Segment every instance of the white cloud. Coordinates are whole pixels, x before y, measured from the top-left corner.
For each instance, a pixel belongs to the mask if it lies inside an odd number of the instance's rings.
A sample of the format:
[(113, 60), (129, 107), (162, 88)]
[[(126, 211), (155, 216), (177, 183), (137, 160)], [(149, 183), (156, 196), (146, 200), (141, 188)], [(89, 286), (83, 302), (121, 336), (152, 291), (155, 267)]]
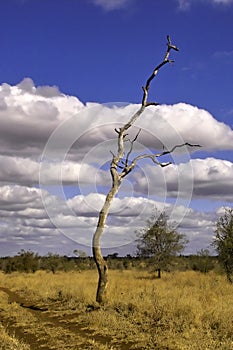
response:
[[(62, 239), (61, 232), (63, 235), (63, 241), (67, 237), (73, 240), (73, 246), (77, 243), (90, 247), (93, 233), (95, 229), (97, 221), (97, 214), (104, 200), (104, 196), (99, 194), (90, 194), (87, 196), (80, 195), (66, 201), (62, 201), (57, 197), (50, 194), (44, 191), (44, 197), (49, 204), (53, 211), (49, 217), (44, 207), (44, 203), (42, 202), (40, 189), (17, 186), (2, 186), (0, 190), (0, 213), (2, 218), (0, 228), (0, 242), (13, 242), (17, 253), (22, 248), (32, 245), (41, 250), (40, 244), (45, 240), (44, 249), (45, 254), (48, 250), (47, 242), (55, 247), (58, 247), (58, 240)], [(121, 199), (117, 198), (114, 200), (113, 205), (103, 238), (103, 247), (108, 248), (118, 248), (123, 245), (128, 244), (133, 244), (135, 237), (135, 230), (141, 227), (144, 227), (146, 219), (150, 216), (154, 209), (165, 210), (169, 214), (173, 211), (173, 206), (169, 204), (165, 204), (146, 198), (140, 197), (138, 198), (126, 197)], [(216, 214), (208, 214), (196, 212), (189, 208), (185, 217), (180, 226), (179, 230), (187, 234), (190, 239), (189, 251), (193, 250), (192, 239), (198, 236), (200, 240), (199, 244), (203, 243), (207, 244), (211, 239), (213, 231), (213, 225)], [(173, 215), (173, 220), (180, 217), (180, 213), (185, 211), (185, 207), (177, 206)], [(1, 254), (5, 252), (0, 251)]]
[(197, 3), (195, 2), (199, 1), (199, 3), (204, 2), (208, 2), (213, 5), (229, 5), (233, 3), (233, 0), (176, 0), (178, 1), (179, 9), (183, 11), (187, 10), (192, 6), (190, 5)]
[[(50, 250), (53, 245), (57, 248), (64, 237), (61, 233), (76, 242), (89, 246), (95, 229), (98, 212), (105, 198), (104, 194), (98, 193), (109, 188), (110, 177), (108, 163), (116, 149), (116, 133), (114, 129), (127, 121), (140, 106), (134, 104), (105, 106), (97, 103), (84, 105), (75, 97), (62, 94), (56, 87), (35, 87), (31, 79), (28, 78), (16, 86), (5, 84), (0, 85), (0, 166), (0, 239), (3, 245), (1, 249), (6, 249), (7, 242), (16, 249), (15, 253), (25, 246)], [(189, 149), (185, 154), (178, 152), (173, 155), (174, 165), (162, 169), (149, 163), (141, 162), (136, 170), (123, 184), (120, 196), (114, 200), (103, 241), (105, 247), (116, 247), (133, 242), (135, 229), (143, 225), (155, 206), (162, 210), (164, 207), (178, 222), (185, 212), (185, 204), (179, 203), (174, 207), (164, 201), (163, 189), (171, 197), (176, 197), (179, 189), (181, 197), (185, 198), (188, 183), (194, 184), (193, 194), (195, 198), (203, 197), (215, 200), (223, 199), (230, 202), (232, 197), (232, 163), (212, 158), (205, 160), (195, 159), (189, 162)], [(182, 142), (198, 143), (202, 145), (201, 151), (210, 150), (233, 150), (233, 132), (229, 126), (216, 120), (206, 111), (184, 103), (180, 103), (170, 106), (162, 105), (155, 108), (149, 107), (129, 132), (131, 139), (136, 135), (138, 128), (142, 129), (135, 144), (134, 155), (152, 151), (157, 153), (162, 147), (169, 148)], [(209, 215), (190, 210), (182, 223), (182, 230), (186, 230), (194, 242), (196, 237), (200, 237), (200, 242), (207, 242), (212, 234), (211, 221), (215, 214)], [(64, 191), (63, 185), (77, 186), (79, 195), (67, 200)], [(41, 185), (48, 185), (46, 190), (38, 189), (39, 175)], [(153, 194), (161, 196), (159, 202), (152, 199)], [(177, 181), (178, 175), (183, 186), (178, 188)], [(194, 176), (193, 180), (189, 168), (191, 164)], [(65, 240), (69, 250), (71, 245)], [(183, 157), (188, 164), (183, 164)]]
[(95, 5), (99, 6), (106, 11), (110, 11), (118, 9), (124, 8), (128, 5), (131, 0), (92, 0)]
[(62, 96), (61, 92), (59, 91), (58, 87), (54, 86), (39, 86), (36, 88), (32, 79), (30, 78), (26, 78), (16, 86), (22, 91), (24, 91), (32, 94), (41, 96), (46, 97), (55, 97)]
[(184, 11), (190, 8), (191, 2), (190, 0), (178, 0), (179, 8), (179, 9)]
[(160, 138), (161, 141), (165, 141), (170, 147), (176, 144), (178, 134), (184, 142), (201, 145), (203, 150), (214, 150), (233, 149), (233, 131), (230, 127), (223, 123), (218, 122), (210, 113), (202, 109), (183, 103), (179, 103), (174, 105), (164, 105), (158, 106), (155, 110), (151, 110), (145, 114), (140, 121), (142, 126), (145, 130), (149, 130), (155, 139), (151, 138), (148, 143), (148, 134), (145, 138), (145, 142), (147, 146), (152, 147), (156, 138)]
[(1, 124), (0, 135), (0, 146), (2, 154), (20, 154), (26, 156), (33, 153), (37, 154), (41, 152), (48, 138), (58, 124), (70, 116), (78, 113), (83, 108), (83, 104), (75, 97), (58, 94), (54, 94), (48, 93), (49, 87), (40, 87), (36, 88), (31, 80), (28, 78), (16, 86), (11, 86), (4, 83), (0, 86), (0, 120)]
[(4, 184), (8, 183), (12, 183), (24, 185), (34, 185), (39, 183), (40, 167), (43, 166), (43, 177), (40, 178), (40, 184), (53, 185), (62, 183), (64, 185), (75, 185), (86, 184), (91, 185), (92, 183), (96, 185), (105, 185), (109, 183), (110, 178), (107, 172), (85, 163), (78, 163), (64, 160), (62, 163), (58, 162), (45, 163), (41, 166), (39, 162), (29, 158), (24, 158), (9, 156), (0, 156), (0, 161), (1, 165), (0, 172), (0, 183)]
[(152, 195), (156, 195), (162, 197), (172, 197), (176, 198), (178, 195), (185, 198), (190, 195), (190, 187), (185, 186), (186, 183), (193, 185), (192, 194), (192, 198), (199, 198), (232, 202), (233, 194), (233, 187), (232, 183), (233, 173), (233, 162), (212, 158), (207, 158), (205, 159), (193, 159), (188, 163), (181, 163), (177, 165), (174, 164), (162, 169), (152, 165), (147, 165), (144, 176), (140, 173), (134, 173), (135, 185), (135, 190), (139, 193), (147, 193), (148, 191)]
[[(28, 79), (17, 86), (11, 86), (3, 83), (0, 87), (0, 118), (1, 125), (0, 136), (0, 147), (2, 155), (11, 155), (27, 158), (40, 155), (53, 131), (59, 126), (59, 137), (55, 146), (58, 154), (65, 144), (70, 143), (66, 156), (82, 159), (84, 153), (90, 155), (90, 148), (94, 149), (100, 158), (104, 147), (106, 155), (105, 162), (109, 157), (110, 153), (106, 150), (107, 143), (116, 138), (114, 127), (123, 123), (136, 111), (139, 105), (113, 106), (112, 108), (98, 104), (89, 104), (85, 107), (76, 97), (63, 95), (63, 94), (45, 97), (37, 94), (39, 88), (35, 87)], [(145, 147), (161, 147), (161, 143), (165, 142), (174, 146), (177, 134), (186, 141), (200, 144), (209, 149), (233, 149), (233, 132), (230, 127), (217, 121), (206, 111), (190, 105), (180, 103), (172, 106), (162, 105), (155, 108), (148, 108), (136, 124), (143, 129), (138, 139)], [(30, 84), (26, 89), (21, 87), (25, 84)], [(97, 156), (92, 154), (92, 161)]]

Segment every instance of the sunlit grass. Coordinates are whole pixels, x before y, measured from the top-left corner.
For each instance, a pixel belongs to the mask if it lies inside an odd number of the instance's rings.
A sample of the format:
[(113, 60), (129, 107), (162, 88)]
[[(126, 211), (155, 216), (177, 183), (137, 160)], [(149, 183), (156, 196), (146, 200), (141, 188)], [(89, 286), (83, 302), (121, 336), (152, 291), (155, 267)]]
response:
[[(0, 350), (30, 350), (30, 347), (17, 339), (14, 335), (10, 335), (0, 322)], [(0, 296), (2, 296), (1, 294)]]
[(80, 319), (91, 329), (100, 334), (111, 337), (116, 343), (122, 341), (135, 344), (133, 349), (139, 349), (200, 350), (229, 350), (233, 349), (233, 305), (232, 301), (233, 291), (233, 286), (226, 281), (225, 277), (212, 272), (208, 274), (202, 274), (195, 271), (167, 273), (163, 275), (161, 279), (157, 279), (147, 272), (128, 271), (110, 271), (110, 279), (108, 295), (108, 303), (102, 308), (98, 308), (94, 302), (97, 282), (97, 275), (96, 271), (71, 272), (54, 274), (41, 271), (31, 274), (22, 274), (16, 273), (9, 275), (0, 274), (0, 281), (1, 285), (23, 293), (35, 300), (52, 303), (58, 301), (63, 305), (63, 312), (72, 312), (75, 308), (79, 310)]

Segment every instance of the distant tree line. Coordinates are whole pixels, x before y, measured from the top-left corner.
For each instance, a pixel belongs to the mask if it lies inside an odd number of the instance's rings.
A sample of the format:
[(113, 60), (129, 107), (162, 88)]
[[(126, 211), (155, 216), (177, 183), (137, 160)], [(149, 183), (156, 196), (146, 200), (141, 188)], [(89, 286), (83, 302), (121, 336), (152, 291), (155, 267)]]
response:
[[(33, 273), (39, 270), (45, 270), (55, 274), (59, 271), (78, 271), (95, 269), (95, 264), (92, 257), (84, 256), (78, 256), (68, 257), (50, 253), (45, 256), (39, 256), (36, 252), (21, 250), (16, 256), (8, 257), (0, 257), (0, 269), (5, 273), (21, 272), (28, 273)], [(217, 257), (210, 256), (206, 250), (195, 255), (185, 256), (180, 255), (169, 259), (169, 264), (166, 262), (159, 266), (165, 271), (173, 271), (177, 270), (179, 271), (192, 270), (204, 272), (208, 272), (216, 267), (217, 263)], [(108, 263), (110, 269), (125, 270), (129, 270), (134, 269), (151, 271), (153, 273), (157, 268), (153, 257), (146, 257), (132, 256), (129, 254), (124, 257), (119, 257), (117, 252), (106, 256), (104, 258)]]
[(32, 273), (36, 272), (38, 270), (46, 270), (55, 273), (59, 271), (68, 271), (75, 270), (90, 269), (94, 268), (93, 260), (89, 257), (73, 257), (61, 256), (57, 254), (49, 253), (45, 256), (40, 256), (36, 253), (31, 251), (26, 251), (22, 249), (16, 256), (10, 257), (4, 257), (0, 258), (0, 268), (3, 272), (7, 273), (11, 273), (17, 271), (19, 272)]

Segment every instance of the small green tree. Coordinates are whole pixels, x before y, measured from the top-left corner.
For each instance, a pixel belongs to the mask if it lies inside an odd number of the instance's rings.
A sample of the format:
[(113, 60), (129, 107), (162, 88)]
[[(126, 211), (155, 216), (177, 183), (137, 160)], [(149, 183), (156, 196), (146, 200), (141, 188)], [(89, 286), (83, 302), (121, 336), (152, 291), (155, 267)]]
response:
[(17, 270), (21, 272), (27, 272), (25, 273), (33, 272), (33, 273), (37, 271), (39, 267), (39, 258), (38, 254), (33, 252), (29, 250), (27, 251), (23, 249), (21, 249), (21, 250), (15, 260), (16, 260), (17, 264)]
[(188, 241), (185, 235), (178, 232), (171, 227), (168, 223), (168, 218), (165, 212), (163, 212), (158, 215), (153, 215), (147, 222), (147, 226), (141, 230), (137, 231), (139, 237), (137, 247), (137, 254), (139, 257), (152, 258), (153, 265), (155, 266), (159, 273), (158, 277), (160, 277), (160, 269), (166, 269), (170, 263), (172, 258), (183, 251)]
[(60, 269), (62, 268), (62, 256), (61, 258), (58, 254), (54, 254), (50, 252), (49, 252), (45, 258), (42, 260), (44, 260), (43, 264), (43, 268), (50, 271), (54, 274)]
[(226, 274), (227, 278), (229, 282), (233, 283), (232, 274), (233, 276), (233, 209), (226, 208), (224, 213), (218, 220), (216, 224), (215, 235), (213, 242), (213, 244), (218, 254), (218, 259)]

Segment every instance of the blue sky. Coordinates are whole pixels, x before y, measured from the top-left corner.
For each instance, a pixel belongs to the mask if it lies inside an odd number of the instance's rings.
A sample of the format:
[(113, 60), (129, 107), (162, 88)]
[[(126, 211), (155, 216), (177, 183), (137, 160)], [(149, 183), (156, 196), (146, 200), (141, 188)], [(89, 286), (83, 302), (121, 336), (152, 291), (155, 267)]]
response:
[[(227, 121), (227, 117), (232, 108), (232, 101), (230, 93), (232, 89), (232, 44), (231, 40), (233, 11), (231, 1), (218, 1), (190, 1), (190, 7), (182, 10), (176, 0), (165, 1), (135, 0), (118, 2), (123, 6), (107, 12), (107, 7), (94, 5), (99, 1), (57, 0), (40, 1), (36, 0), (10, 0), (1, 2), (1, 80), (15, 85), (28, 75), (38, 85), (57, 85), (62, 92), (77, 96), (82, 102), (91, 101), (105, 102), (118, 101), (128, 101), (138, 103), (141, 97), (141, 88), (146, 76), (160, 59), (164, 48), (166, 35), (170, 35), (180, 49), (180, 54), (175, 57), (176, 63), (171, 69), (166, 69), (160, 76), (155, 90), (157, 100), (172, 103), (181, 101), (197, 105), (208, 110), (219, 118)], [(112, 0), (101, 2), (108, 4)]]
[[(163, 58), (166, 48), (166, 35), (170, 35), (173, 42), (180, 48), (180, 52), (172, 52), (174, 64), (163, 67), (151, 87), (150, 98), (162, 104), (156, 111), (149, 111), (137, 126), (145, 128), (136, 152), (159, 146), (157, 140), (165, 130), (159, 124), (161, 120), (166, 121), (184, 141), (199, 143), (204, 147), (190, 155), (191, 159), (186, 159), (194, 174), (188, 191), (178, 186), (176, 172), (182, 184), (189, 178), (187, 166), (178, 155), (173, 166), (163, 172), (151, 164), (143, 163), (124, 183), (120, 196), (114, 205), (117, 209), (111, 216), (103, 244), (107, 248), (124, 253), (132, 252), (134, 230), (145, 222), (154, 206), (166, 209), (177, 220), (181, 211), (180, 228), (191, 239), (186, 253), (209, 247), (213, 232), (213, 224), (226, 205), (232, 207), (233, 143), (233, 49), (232, 36), (233, 1), (229, 0), (79, 0), (5, 0), (0, 3), (1, 58), (0, 63), (1, 89), (0, 93), (1, 153), (0, 190), (2, 194), (1, 207), (2, 218), (0, 225), (1, 255), (16, 254), (21, 248), (34, 250), (44, 254), (50, 251), (68, 255), (79, 246), (88, 252), (96, 221), (97, 214), (109, 184), (106, 164), (109, 160), (109, 152), (102, 151), (114, 148), (111, 123), (127, 120), (142, 98), (142, 86), (155, 67)], [(58, 150), (65, 143), (67, 152), (63, 166), (63, 186), (58, 185), (59, 164), (44, 159), (51, 156), (51, 142), (55, 142)], [(118, 106), (114, 113), (102, 105), (111, 103)], [(151, 126), (153, 112), (159, 118), (158, 125)], [(68, 133), (69, 127), (76, 146), (72, 146)], [(40, 156), (47, 165), (39, 169)], [(43, 180), (41, 190), (38, 177), (41, 170)], [(176, 209), (172, 209), (171, 204), (177, 202)]]

